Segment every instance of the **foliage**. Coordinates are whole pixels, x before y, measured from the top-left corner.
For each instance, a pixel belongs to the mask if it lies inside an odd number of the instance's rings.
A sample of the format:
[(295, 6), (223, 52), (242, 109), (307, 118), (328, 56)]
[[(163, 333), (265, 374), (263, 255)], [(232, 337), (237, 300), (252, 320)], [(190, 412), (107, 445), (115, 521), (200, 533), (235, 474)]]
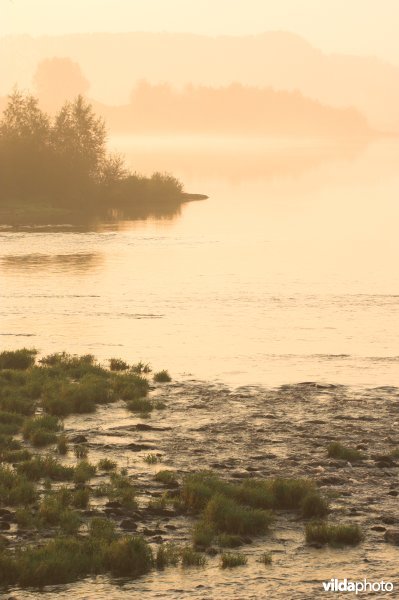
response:
[(333, 546), (356, 545), (362, 541), (363, 537), (361, 530), (357, 524), (339, 524), (337, 525), (324, 522), (313, 522), (306, 524), (305, 528), (306, 540), (309, 543), (329, 544)]
[(333, 458), (344, 460), (351, 462), (356, 462), (362, 460), (364, 457), (361, 452), (355, 449), (347, 447), (342, 444), (338, 442), (333, 442), (328, 445), (327, 449), (328, 457)]

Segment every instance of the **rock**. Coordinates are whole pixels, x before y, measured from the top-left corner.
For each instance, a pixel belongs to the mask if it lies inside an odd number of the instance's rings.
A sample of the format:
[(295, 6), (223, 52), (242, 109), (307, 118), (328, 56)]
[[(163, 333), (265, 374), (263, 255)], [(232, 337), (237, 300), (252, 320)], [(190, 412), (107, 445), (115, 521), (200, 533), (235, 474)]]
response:
[(147, 444), (141, 444), (131, 443), (127, 445), (126, 448), (135, 452), (139, 452), (143, 450), (153, 450), (155, 449), (154, 446)]
[(320, 478), (318, 481), (320, 485), (343, 485), (347, 482), (346, 481), (345, 479), (334, 475), (330, 475)]
[(81, 435), (83, 434), (79, 434), (70, 439), (71, 442), (77, 444), (85, 443), (88, 441), (86, 437), (87, 436)]
[(399, 529), (390, 529), (385, 532), (385, 533), (384, 537), (385, 541), (394, 545), (399, 545)]
[(5, 531), (10, 529), (10, 524), (6, 521), (0, 521), (0, 530)]
[(120, 524), (121, 529), (123, 529), (129, 531), (134, 531), (137, 529), (137, 525), (133, 519), (131, 519), (127, 518), (129, 519), (124, 519)]
[(12, 515), (12, 512), (9, 510), (4, 508), (0, 508), (0, 518), (6, 515)]
[(104, 505), (108, 508), (122, 508), (122, 506), (120, 502), (116, 501), (109, 501)]
[(399, 492), (395, 490), (392, 490), (388, 492), (388, 495), (395, 497), (397, 497), (399, 494)]
[(371, 530), (379, 532), (384, 532), (386, 531), (386, 527), (380, 525), (376, 525), (371, 527)]
[(139, 423), (134, 427), (139, 431), (167, 431), (173, 429), (170, 427), (157, 427), (153, 426), (143, 423)]
[(208, 548), (207, 547), (206, 554), (210, 556), (215, 556), (219, 554), (219, 550), (216, 548), (212, 546)]
[(391, 525), (395, 524), (396, 522), (396, 518), (388, 515), (383, 515), (382, 517), (381, 515), (381, 520), (384, 524)]

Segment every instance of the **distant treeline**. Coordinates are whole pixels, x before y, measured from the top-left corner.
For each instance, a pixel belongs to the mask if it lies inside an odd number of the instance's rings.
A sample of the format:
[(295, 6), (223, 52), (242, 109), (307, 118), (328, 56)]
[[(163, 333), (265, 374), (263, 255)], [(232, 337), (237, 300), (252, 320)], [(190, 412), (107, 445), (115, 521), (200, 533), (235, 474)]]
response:
[(9, 211), (37, 210), (39, 206), (47, 214), (68, 210), (72, 212), (103, 213), (109, 211), (121, 210), (133, 212), (136, 216), (143, 216), (163, 210), (167, 213), (176, 209), (183, 201), (182, 186), (178, 180), (167, 174), (156, 173), (150, 178), (130, 173), (119, 155), (109, 154), (106, 147), (107, 139), (103, 118), (96, 116), (91, 105), (81, 96), (66, 104), (52, 117), (42, 111), (36, 98), (16, 91), (9, 98), (0, 122), (0, 217)]
[(96, 103), (97, 109), (105, 117), (113, 131), (141, 132), (154, 131), (242, 133), (277, 135), (326, 136), (351, 136), (366, 135), (371, 133), (366, 119), (354, 108), (334, 108), (305, 97), (297, 91), (279, 91), (269, 88), (258, 88), (235, 84), (219, 88), (189, 85), (180, 90), (175, 89), (168, 84), (153, 85), (143, 80), (133, 90), (129, 104), (115, 107)]

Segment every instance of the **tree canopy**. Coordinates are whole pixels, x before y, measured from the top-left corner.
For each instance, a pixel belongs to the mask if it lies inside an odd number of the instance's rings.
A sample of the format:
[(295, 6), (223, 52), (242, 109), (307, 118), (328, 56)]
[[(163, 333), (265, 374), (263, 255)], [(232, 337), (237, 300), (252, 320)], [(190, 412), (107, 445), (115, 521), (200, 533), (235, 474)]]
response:
[(156, 173), (149, 179), (129, 172), (121, 156), (110, 154), (107, 150), (107, 138), (105, 124), (102, 118), (96, 116), (91, 105), (80, 95), (71, 102), (66, 102), (53, 118), (42, 111), (35, 96), (15, 91), (10, 95), (0, 125), (0, 201), (35, 203), (44, 201), (54, 206), (64, 206), (91, 209), (95, 207), (136, 206), (143, 203), (182, 199), (182, 186), (173, 176)]

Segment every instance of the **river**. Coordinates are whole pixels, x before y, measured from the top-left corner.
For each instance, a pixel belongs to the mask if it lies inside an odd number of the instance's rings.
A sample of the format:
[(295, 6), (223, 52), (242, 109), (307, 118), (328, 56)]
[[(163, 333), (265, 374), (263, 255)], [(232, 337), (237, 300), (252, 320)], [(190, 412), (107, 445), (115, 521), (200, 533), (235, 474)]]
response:
[(172, 218), (102, 224), (92, 231), (70, 228), (0, 228), (1, 315), (0, 344), (5, 348), (36, 346), (43, 354), (63, 349), (73, 353), (92, 353), (104, 360), (112, 356), (149, 362), (156, 368), (168, 368), (174, 377), (216, 380), (229, 385), (262, 384), (268, 386), (312, 380), (357, 385), (397, 385), (399, 381), (399, 351), (397, 341), (399, 329), (399, 238), (397, 234), (399, 211), (399, 141), (392, 139), (345, 143), (310, 140), (185, 137), (121, 137), (113, 138), (110, 145), (125, 154), (130, 165), (139, 172), (168, 171), (181, 178), (187, 191), (208, 194), (209, 200), (184, 204), (180, 213)]

